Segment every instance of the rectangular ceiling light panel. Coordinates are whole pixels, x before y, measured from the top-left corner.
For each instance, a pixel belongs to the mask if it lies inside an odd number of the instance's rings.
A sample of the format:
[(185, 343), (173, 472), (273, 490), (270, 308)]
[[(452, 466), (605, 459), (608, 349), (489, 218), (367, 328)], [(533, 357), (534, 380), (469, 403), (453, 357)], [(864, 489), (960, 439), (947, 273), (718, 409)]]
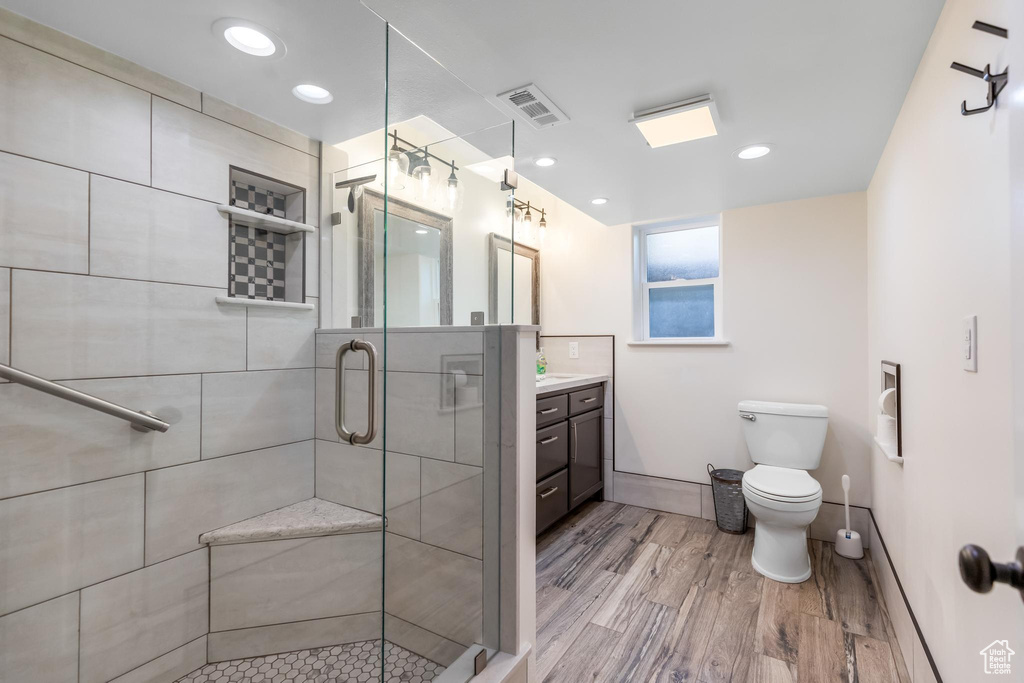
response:
[(651, 148), (656, 148), (718, 135), (716, 123), (718, 117), (714, 102), (709, 94), (681, 102), (662, 106), (635, 113), (630, 122), (636, 125)]

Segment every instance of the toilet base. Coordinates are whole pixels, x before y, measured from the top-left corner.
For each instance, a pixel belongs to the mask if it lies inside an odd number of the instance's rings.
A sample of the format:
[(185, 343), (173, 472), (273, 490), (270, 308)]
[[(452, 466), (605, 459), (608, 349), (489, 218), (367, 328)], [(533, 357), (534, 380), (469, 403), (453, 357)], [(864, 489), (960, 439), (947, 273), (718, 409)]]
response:
[(806, 527), (782, 527), (765, 524), (759, 519), (755, 529), (754, 549), (752, 553), (751, 562), (755, 571), (772, 580), (785, 583), (800, 583), (809, 579), (812, 573), (806, 538)]

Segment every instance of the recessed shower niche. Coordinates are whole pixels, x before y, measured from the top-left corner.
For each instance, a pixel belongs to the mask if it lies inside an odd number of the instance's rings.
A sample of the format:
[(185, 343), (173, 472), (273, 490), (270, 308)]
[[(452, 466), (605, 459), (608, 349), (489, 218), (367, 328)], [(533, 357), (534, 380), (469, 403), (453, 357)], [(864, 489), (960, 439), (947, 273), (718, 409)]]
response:
[(315, 232), (315, 227), (304, 223), (306, 189), (231, 166), (230, 173), (229, 203), (216, 208), (229, 218), (228, 283), (228, 297), (217, 297), (217, 302), (226, 304), (313, 308), (305, 299), (305, 235)]

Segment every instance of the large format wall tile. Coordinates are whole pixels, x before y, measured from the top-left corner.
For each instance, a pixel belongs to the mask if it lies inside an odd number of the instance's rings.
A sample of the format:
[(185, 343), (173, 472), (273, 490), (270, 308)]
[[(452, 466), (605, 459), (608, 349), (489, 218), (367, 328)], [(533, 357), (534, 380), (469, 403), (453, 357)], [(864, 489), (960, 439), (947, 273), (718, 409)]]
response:
[(208, 627), (209, 567), (207, 550), (203, 549), (110, 580), (83, 590), (81, 596), (80, 683), (103, 683), (142, 665), (206, 634)]
[(42, 25), (8, 10), (0, 8), (0, 33), (21, 43), (34, 46), (41, 50), (115, 79), (199, 110), (201, 106), (201, 93), (195, 89), (89, 44), (47, 26)]
[(0, 153), (0, 265), (38, 269), (85, 273), (89, 267), (89, 177), (87, 173), (21, 157)]
[(145, 184), (150, 181), (150, 134), (151, 94), (40, 51), (0, 37), (0, 119), (5, 123), (0, 128), (0, 150)]
[(480, 641), (482, 625), (482, 561), (388, 533), (387, 538), (385, 577), (386, 612), (422, 628), (467, 646)]
[(428, 459), (422, 459), (422, 524), (421, 541), (477, 558), (482, 558), (482, 468)]
[(454, 375), (389, 371), (387, 381), (387, 417), (386, 424), (388, 449), (392, 451), (452, 461), (455, 457)]
[(200, 534), (313, 497), (314, 465), (313, 441), (298, 443), (173, 467), (147, 473), (146, 520), (146, 563), (151, 564), (200, 547), (198, 540)]
[(89, 209), (91, 274), (106, 276), (224, 288), (228, 280), (228, 221), (211, 203), (125, 182), (94, 176), (91, 180), (91, 191)]
[(247, 364), (248, 370), (299, 368), (310, 368), (314, 366), (315, 346), (315, 331), (317, 324), (317, 311), (252, 307), (248, 311)]
[(211, 548), (211, 632), (370, 612), (380, 608), (381, 590), (381, 545), (379, 531), (345, 535), (216, 546)]
[(207, 663), (207, 637), (204, 635), (113, 680), (109, 683), (174, 683), (182, 677), (203, 666)]
[(200, 375), (180, 375), (114, 379), (81, 380), (65, 382), (67, 386), (119, 404), (151, 411), (172, 425), (166, 433), (136, 431), (129, 423), (17, 384), (0, 384), (0, 441), (3, 445), (4, 457), (0, 459), (0, 498), (66, 486), (199, 460), (200, 410)]
[(234, 125), (316, 157), (319, 156), (319, 142), (299, 133), (286, 128), (219, 99), (204, 92), (202, 99), (202, 112), (208, 115)]
[(302, 370), (283, 370), (212, 374), (203, 377), (202, 431), (202, 457), (208, 458), (311, 439), (314, 433), (315, 399), (314, 369)]
[(141, 567), (143, 558), (143, 517), (144, 479), (142, 473), (0, 501), (0, 566), (3, 570), (0, 586), (0, 614), (8, 613)]
[(10, 317), (10, 293), (11, 271), (7, 268), (0, 268), (0, 361), (9, 365)]
[[(461, 371), (473, 375), (483, 374), (483, 331), (471, 331), (469, 332), (387, 332), (387, 367), (388, 371), (448, 373)], [(379, 348), (383, 357), (383, 349)]]
[(316, 444), (316, 496), (343, 505), (379, 514), (382, 494), (386, 495), (388, 530), (412, 538), (420, 538), (420, 458), (396, 453), (389, 453), (387, 459), (387, 490), (382, 492), (383, 467), (380, 458), (380, 451), (341, 443), (318, 440)]
[(213, 299), (227, 292), (204, 288), (41, 272), (14, 270), (11, 364), (50, 379), (59, 379), (244, 370), (245, 312), (238, 307), (219, 307)]
[(267, 626), (211, 633), (209, 641), (209, 661), (214, 662), (349, 643), (379, 639), (381, 632), (381, 614), (379, 610), (372, 612)]
[(66, 683), (77, 680), (78, 670), (78, 646), (79, 594), (76, 592), (0, 618), (0, 681), (12, 683), (24, 682), (39, 683)]
[(211, 117), (159, 98), (153, 98), (153, 186), (220, 203), (227, 203), (229, 196), (229, 172), (231, 165), (306, 189), (306, 223), (317, 225), (319, 218), (318, 199), (319, 162), (317, 158)]
[(385, 614), (384, 621), (384, 638), (388, 641), (426, 658), (443, 666), (449, 666), (461, 655), (467, 650), (464, 646), (425, 630), (415, 625), (389, 614)]
[[(354, 339), (362, 339), (362, 335), (339, 333), (316, 333), (316, 368), (335, 368), (337, 352), (340, 346), (349, 342)], [(351, 369), (367, 369), (366, 352), (346, 352), (345, 361), (345, 367)]]

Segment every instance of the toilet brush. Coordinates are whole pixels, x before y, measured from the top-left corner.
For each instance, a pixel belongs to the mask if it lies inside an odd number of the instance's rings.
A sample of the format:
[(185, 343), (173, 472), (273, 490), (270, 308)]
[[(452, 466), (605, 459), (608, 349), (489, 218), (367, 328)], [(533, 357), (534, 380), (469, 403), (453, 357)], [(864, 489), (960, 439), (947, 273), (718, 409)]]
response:
[(863, 546), (860, 534), (850, 528), (850, 513), (849, 498), (850, 480), (849, 476), (844, 474), (842, 478), (842, 484), (844, 492), (845, 520), (845, 528), (836, 531), (835, 551), (841, 556), (853, 559), (859, 559), (863, 557)]

